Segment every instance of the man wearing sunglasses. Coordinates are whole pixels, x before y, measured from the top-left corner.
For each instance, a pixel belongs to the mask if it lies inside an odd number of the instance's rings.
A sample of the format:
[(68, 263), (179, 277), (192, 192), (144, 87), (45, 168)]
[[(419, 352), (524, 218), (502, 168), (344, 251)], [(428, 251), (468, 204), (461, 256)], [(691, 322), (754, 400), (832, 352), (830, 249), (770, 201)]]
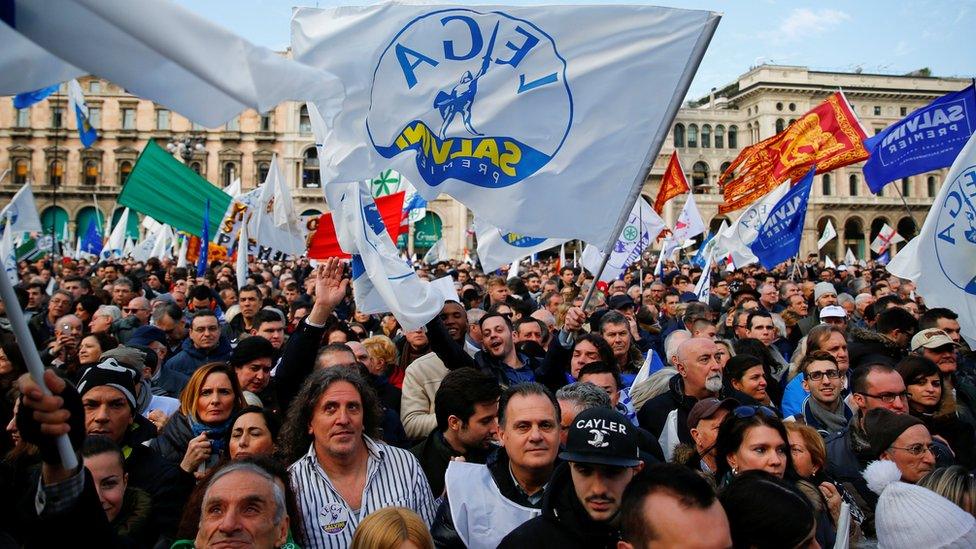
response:
[(836, 360), (829, 352), (819, 350), (808, 353), (801, 362), (799, 367), (802, 377), (802, 386), (809, 394), (802, 404), (802, 411), (786, 419), (804, 423), (818, 430), (825, 437), (845, 431), (854, 413), (843, 400), (842, 393), (844, 381)]

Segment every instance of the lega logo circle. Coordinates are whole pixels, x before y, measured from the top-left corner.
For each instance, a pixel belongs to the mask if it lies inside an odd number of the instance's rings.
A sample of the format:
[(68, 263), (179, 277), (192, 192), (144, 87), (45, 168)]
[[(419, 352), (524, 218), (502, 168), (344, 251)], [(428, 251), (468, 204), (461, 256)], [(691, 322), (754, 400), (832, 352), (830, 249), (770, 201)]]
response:
[(948, 189), (938, 211), (929, 213), (937, 215), (937, 228), (934, 239), (936, 254), (942, 272), (951, 283), (971, 295), (976, 295), (976, 217), (976, 166), (970, 166), (962, 171), (954, 180), (946, 183)]
[(373, 76), (366, 126), (373, 147), (387, 159), (406, 153), (414, 156), (419, 175), (432, 187), (452, 179), (487, 188), (500, 188), (518, 183), (544, 167), (561, 148), (573, 123), (573, 101), (566, 75), (566, 62), (560, 55), (553, 39), (541, 28), (530, 21), (499, 12), (483, 12), (471, 9), (453, 8), (431, 12), (409, 22), (392, 39), (379, 58)]

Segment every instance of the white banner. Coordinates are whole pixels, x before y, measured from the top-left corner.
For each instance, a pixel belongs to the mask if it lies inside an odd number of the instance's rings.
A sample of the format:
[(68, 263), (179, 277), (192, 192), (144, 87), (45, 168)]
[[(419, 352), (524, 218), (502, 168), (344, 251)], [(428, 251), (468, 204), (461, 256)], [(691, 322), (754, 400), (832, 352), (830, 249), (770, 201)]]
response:
[(292, 45), (296, 60), (327, 70), (341, 79), (347, 94), (340, 110), (318, 106), (327, 123), (324, 133), (317, 134), (323, 182), (343, 182), (367, 179), (390, 167), (405, 175), (428, 201), (442, 192), (451, 195), (494, 226), (522, 234), (556, 238), (581, 238), (609, 252), (621, 223), (643, 182), (645, 168), (658, 152), (720, 17), (713, 12), (642, 6), (453, 6), (386, 4), (326, 9), (296, 8), (292, 21)]
[(758, 238), (759, 229), (768, 217), (773, 206), (784, 196), (791, 186), (791, 181), (786, 181), (778, 186), (760, 200), (749, 206), (730, 227), (718, 233), (714, 238), (715, 244), (712, 250), (712, 259), (717, 262), (731, 254), (733, 262), (737, 269), (759, 261), (749, 246)]
[(837, 236), (836, 230), (835, 230), (830, 219), (828, 219), (827, 223), (824, 229), (823, 233), (818, 241), (818, 250), (823, 248), (827, 243)]
[[(611, 253), (600, 279), (606, 281), (616, 279), (635, 261), (639, 260), (641, 253), (649, 247), (666, 226), (664, 221), (642, 197), (634, 205), (626, 223), (614, 245)], [(582, 254), (580, 261), (581, 265), (593, 274), (596, 275), (603, 257), (595, 246), (587, 245)]]
[(483, 220), (476, 218), (474, 222), (474, 227), (477, 237), (477, 253), (484, 272), (493, 271), (517, 259), (564, 244), (566, 239), (553, 239), (539, 238), (503, 231)]

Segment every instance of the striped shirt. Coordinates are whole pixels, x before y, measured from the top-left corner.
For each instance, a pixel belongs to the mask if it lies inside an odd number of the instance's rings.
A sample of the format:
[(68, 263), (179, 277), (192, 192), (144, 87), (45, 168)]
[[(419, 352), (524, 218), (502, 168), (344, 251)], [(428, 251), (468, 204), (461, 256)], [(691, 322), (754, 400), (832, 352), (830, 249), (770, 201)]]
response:
[(289, 467), (291, 481), (302, 516), (304, 533), (307, 539), (305, 547), (328, 549), (349, 548), (355, 530), (360, 522), (370, 513), (385, 507), (396, 506), (408, 508), (419, 514), (430, 527), (434, 514), (434, 500), (428, 482), (418, 461), (410, 452), (381, 443), (364, 436), (368, 452), (366, 477), (360, 509), (351, 509), (338, 492), (319, 463), (312, 444), (308, 453)]

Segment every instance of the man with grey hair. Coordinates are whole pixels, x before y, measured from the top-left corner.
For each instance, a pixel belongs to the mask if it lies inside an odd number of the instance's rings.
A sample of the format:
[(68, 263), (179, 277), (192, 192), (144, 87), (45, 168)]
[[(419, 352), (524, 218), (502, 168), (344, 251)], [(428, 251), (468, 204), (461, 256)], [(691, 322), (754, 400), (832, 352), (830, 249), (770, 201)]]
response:
[(209, 480), (201, 504), (200, 518), (194, 546), (199, 549), (219, 546), (240, 545), (265, 549), (284, 546), (287, 541), (290, 521), (286, 508), (284, 487), (267, 471), (255, 463), (235, 461), (218, 470)]
[(853, 313), (849, 313), (850, 319), (850, 326), (854, 328), (869, 329), (865, 316), (866, 309), (872, 305), (877, 300), (871, 293), (858, 293), (854, 299), (855, 309)]
[(79, 344), (83, 336), (82, 331), (82, 322), (78, 317), (72, 314), (68, 314), (57, 318), (54, 324), (54, 336), (40, 354), (42, 362), (48, 366), (61, 369), (65, 369), (72, 365), (78, 365)]
[(561, 444), (565, 446), (569, 428), (574, 418), (581, 412), (588, 409), (597, 407), (610, 408), (611, 404), (609, 396), (604, 390), (589, 382), (575, 382), (559, 388), (555, 394), (559, 404), (561, 429), (560, 436)]
[(479, 351), (482, 350), (482, 335), (480, 327), (480, 319), (487, 314), (485, 310), (478, 308), (473, 308), (466, 312), (468, 323), (468, 330), (465, 336), (464, 350), (472, 357)]

